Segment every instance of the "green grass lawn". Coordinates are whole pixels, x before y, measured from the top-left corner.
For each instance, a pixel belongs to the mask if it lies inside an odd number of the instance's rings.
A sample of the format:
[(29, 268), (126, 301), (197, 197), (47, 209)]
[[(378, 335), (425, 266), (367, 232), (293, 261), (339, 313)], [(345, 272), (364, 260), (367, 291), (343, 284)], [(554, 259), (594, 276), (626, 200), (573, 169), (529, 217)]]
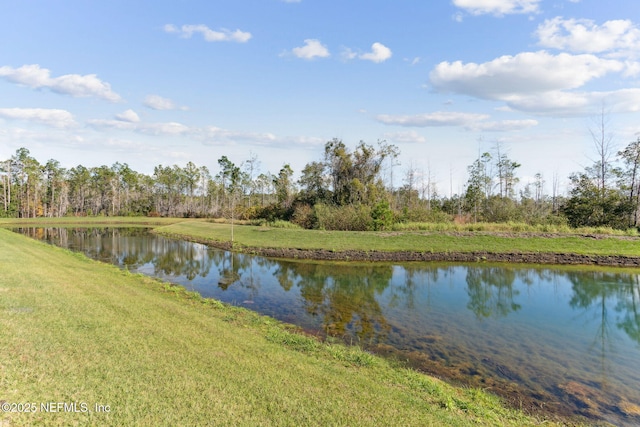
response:
[[(320, 342), (297, 333), (274, 320), (249, 311), (202, 298), (179, 287), (170, 286), (4, 230), (0, 228), (0, 403), (27, 404), (32, 413), (0, 412), (0, 426), (72, 425), (125, 426), (260, 425), (264, 426), (453, 425), (539, 425), (541, 421), (503, 407), (498, 399), (479, 390), (456, 388), (354, 348)], [(88, 412), (64, 412), (56, 403), (76, 403), (75, 409)], [(242, 233), (267, 236), (271, 234), (247, 227)], [(59, 412), (44, 412), (42, 408), (52, 404)], [(212, 224), (196, 223), (205, 234)], [(96, 405), (109, 408), (108, 412), (96, 412)], [(220, 234), (229, 228), (214, 227)]]
[[(599, 239), (568, 234), (558, 234), (551, 237), (534, 236), (514, 233), (510, 236), (502, 234), (477, 232), (462, 234), (456, 233), (403, 231), (399, 232), (356, 232), (311, 230), (288, 228), (274, 228), (242, 225), (234, 227), (234, 243), (238, 248), (247, 247), (291, 248), (302, 249), (326, 249), (334, 251), (356, 250), (361, 251), (405, 251), (428, 252), (474, 252), (485, 251), (497, 253), (570, 253), (592, 255), (607, 255), (640, 256), (640, 240), (613, 236), (603, 236)], [(156, 228), (155, 231), (161, 234), (186, 237), (206, 241), (226, 242), (230, 240), (231, 228), (229, 224), (212, 223), (203, 221), (181, 222)]]

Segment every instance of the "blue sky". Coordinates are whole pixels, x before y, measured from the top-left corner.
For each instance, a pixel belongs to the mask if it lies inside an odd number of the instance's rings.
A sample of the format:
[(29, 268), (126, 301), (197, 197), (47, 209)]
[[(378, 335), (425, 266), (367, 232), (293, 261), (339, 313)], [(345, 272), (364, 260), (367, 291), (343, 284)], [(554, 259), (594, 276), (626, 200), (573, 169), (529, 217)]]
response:
[(297, 174), (308, 162), (322, 159), (324, 143), (336, 136), (352, 148), (361, 140), (374, 145), (379, 139), (397, 145), (401, 153), (393, 173), (396, 186), (409, 166), (433, 177), (441, 194), (462, 192), (469, 163), (499, 143), (512, 159), (522, 164), (518, 172), (523, 185), (540, 171), (549, 185), (556, 174), (562, 181), (596, 157), (590, 132), (604, 109), (608, 131), (619, 149), (640, 136), (640, 3), (620, 0), (397, 0), (265, 0), (43, 1), (0, 1), (0, 159), (6, 159), (24, 146), (42, 163), (53, 157), (65, 167), (110, 165), (117, 161), (127, 163), (137, 171), (152, 174), (154, 165), (183, 165), (190, 161), (217, 173), (217, 160), (224, 154), (238, 165), (255, 154), (263, 171), (275, 173), (288, 162)]

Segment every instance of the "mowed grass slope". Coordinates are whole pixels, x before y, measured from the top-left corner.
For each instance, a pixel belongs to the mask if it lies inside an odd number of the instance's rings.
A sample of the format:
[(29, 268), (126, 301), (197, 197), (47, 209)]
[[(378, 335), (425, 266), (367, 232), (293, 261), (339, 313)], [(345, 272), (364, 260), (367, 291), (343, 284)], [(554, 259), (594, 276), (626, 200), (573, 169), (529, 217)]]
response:
[[(313, 250), (322, 249), (337, 251), (408, 251), (441, 253), (464, 252), (523, 253), (556, 253), (563, 254), (640, 256), (640, 240), (610, 236), (597, 238), (566, 234), (540, 236), (515, 233), (503, 234), (478, 232), (462, 234), (457, 233), (408, 231), (394, 232), (360, 232), (309, 230), (290, 228), (273, 228), (257, 226), (236, 225), (234, 229), (234, 243), (237, 248), (248, 247), (286, 248)], [(231, 234), (231, 226), (227, 224), (212, 223), (203, 221), (191, 221), (158, 227), (154, 231), (161, 234), (207, 241), (229, 242)]]
[[(203, 299), (184, 290), (90, 260), (85, 257), (0, 229), (0, 403), (36, 404), (36, 413), (0, 412), (0, 425), (22, 426), (39, 425), (153, 426), (228, 425), (297, 426), (306, 425), (417, 425), (538, 425), (538, 421), (503, 407), (496, 398), (476, 390), (454, 388), (438, 380), (390, 364), (384, 360), (357, 349), (322, 343), (292, 332), (281, 323), (245, 310)], [(86, 404), (88, 412), (42, 412), (41, 402), (75, 402), (79, 411)], [(110, 412), (95, 412), (95, 405), (109, 405)]]

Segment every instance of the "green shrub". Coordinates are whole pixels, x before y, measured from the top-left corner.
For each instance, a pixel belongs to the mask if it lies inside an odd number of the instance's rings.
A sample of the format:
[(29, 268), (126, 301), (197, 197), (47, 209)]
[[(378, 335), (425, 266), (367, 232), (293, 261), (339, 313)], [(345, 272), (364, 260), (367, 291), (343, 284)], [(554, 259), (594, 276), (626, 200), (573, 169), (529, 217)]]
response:
[(371, 212), (373, 230), (377, 231), (384, 230), (391, 228), (393, 221), (393, 213), (388, 202), (389, 201), (381, 201), (375, 205)]
[(315, 211), (311, 206), (305, 203), (296, 205), (291, 221), (296, 224), (306, 229), (312, 229), (317, 228), (317, 223), (318, 223)]
[(625, 231), (625, 235), (627, 236), (636, 237), (640, 234), (639, 233), (640, 230), (636, 228), (630, 228)]
[(316, 204), (314, 208), (315, 216), (317, 219), (317, 226), (319, 229), (330, 230), (353, 231), (366, 231), (373, 229), (373, 221), (371, 215), (371, 207), (364, 205), (355, 205), (333, 206), (322, 204)]
[(293, 212), (293, 208), (286, 208), (276, 204), (271, 204), (266, 206), (258, 208), (255, 213), (254, 219), (264, 219), (269, 222), (273, 222), (277, 220), (285, 220), (287, 221), (291, 219)]
[(446, 223), (452, 221), (452, 216), (438, 209), (428, 209), (423, 206), (411, 209), (405, 208), (399, 215), (398, 221), (410, 223)]

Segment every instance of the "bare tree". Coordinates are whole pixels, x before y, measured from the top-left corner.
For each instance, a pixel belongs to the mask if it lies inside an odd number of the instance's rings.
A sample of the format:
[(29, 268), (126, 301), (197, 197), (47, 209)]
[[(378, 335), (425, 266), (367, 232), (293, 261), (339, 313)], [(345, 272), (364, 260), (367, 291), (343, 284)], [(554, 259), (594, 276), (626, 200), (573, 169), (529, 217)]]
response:
[(427, 169), (425, 174), (424, 168), (422, 171), (421, 192), (421, 198), (427, 202), (427, 210), (431, 210), (431, 202), (437, 192), (436, 185), (432, 171), (429, 160), (427, 163)]
[(594, 162), (594, 167), (597, 172), (598, 187), (603, 197), (607, 186), (607, 182), (611, 173), (612, 166), (610, 161), (612, 156), (615, 152), (613, 140), (615, 136), (609, 130), (611, 122), (610, 115), (605, 109), (605, 105), (603, 104), (599, 115), (594, 119), (595, 125), (589, 129), (597, 156)]
[(252, 199), (255, 193), (257, 187), (257, 183), (254, 179), (254, 175), (259, 172), (260, 168), (260, 162), (258, 159), (257, 155), (250, 151), (249, 156), (251, 157), (243, 163), (244, 171), (245, 169), (245, 175), (249, 189), (244, 193), (248, 193), (248, 207), (251, 208), (252, 206)]
[(406, 169), (404, 181), (405, 183), (404, 190), (405, 188), (405, 206), (409, 209), (413, 209), (415, 206), (416, 200), (414, 200), (416, 193), (415, 189), (416, 185), (416, 176), (418, 172), (411, 160), (407, 169)]
[(545, 181), (542, 174), (539, 172), (537, 173), (536, 173), (534, 177), (535, 179), (534, 183), (535, 191), (535, 202), (538, 207), (541, 203), (543, 199), (544, 195), (544, 187)]
[(521, 166), (520, 164), (508, 158), (508, 150), (503, 149), (501, 141), (495, 141), (493, 150), (495, 158), (495, 165), (497, 169), (497, 173), (499, 192), (500, 197), (505, 198), (514, 196), (514, 187), (520, 181), (515, 175), (515, 170)]
[(559, 176), (557, 172), (557, 171), (553, 173), (552, 184), (552, 210), (554, 213), (557, 212), (558, 207), (559, 185)]

